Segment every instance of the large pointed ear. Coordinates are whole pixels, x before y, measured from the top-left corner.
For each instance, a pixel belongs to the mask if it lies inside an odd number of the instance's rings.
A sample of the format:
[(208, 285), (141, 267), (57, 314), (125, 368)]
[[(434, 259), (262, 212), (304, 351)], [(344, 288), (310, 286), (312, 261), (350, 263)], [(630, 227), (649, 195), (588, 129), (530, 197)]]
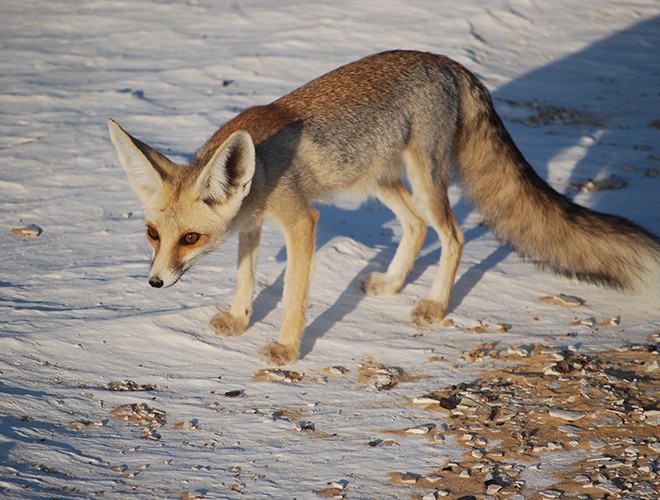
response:
[(152, 196), (160, 192), (163, 183), (169, 175), (171, 162), (166, 157), (144, 143), (136, 139), (123, 130), (114, 120), (109, 119), (108, 124), (110, 136), (118, 155), (121, 165), (127, 173), (131, 187), (144, 203)]
[(224, 203), (234, 196), (237, 201), (242, 200), (249, 192), (254, 173), (256, 160), (254, 144), (248, 132), (244, 131), (239, 131), (232, 134), (215, 152), (209, 162), (204, 166), (197, 179), (196, 188), (199, 198), (208, 203)]

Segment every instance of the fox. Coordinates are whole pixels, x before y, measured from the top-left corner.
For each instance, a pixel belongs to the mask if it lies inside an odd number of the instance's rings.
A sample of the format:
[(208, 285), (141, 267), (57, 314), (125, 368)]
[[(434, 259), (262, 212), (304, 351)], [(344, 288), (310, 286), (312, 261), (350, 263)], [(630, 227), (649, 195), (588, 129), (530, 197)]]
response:
[(113, 119), (108, 120), (110, 138), (131, 186), (143, 204), (147, 237), (154, 250), (147, 282), (154, 288), (172, 287), (196, 262), (219, 247), (230, 236), (238, 232), (237, 284), (232, 304), (210, 318), (211, 329), (222, 338), (240, 335), (247, 329), (252, 315), (258, 249), (264, 220), (274, 221), (284, 234), (287, 257), (283, 290), (283, 319), (279, 339), (270, 341), (260, 351), (260, 361), (272, 365), (288, 365), (299, 358), (315, 251), (315, 232), (320, 213), (312, 205), (341, 193), (376, 198), (392, 211), (401, 224), (402, 236), (385, 272), (372, 272), (361, 283), (367, 295), (392, 295), (400, 291), (424, 242), (429, 224), (437, 233), (442, 247), (438, 268), (428, 294), (414, 305), (411, 315), (413, 324), (423, 328), (445, 317), (465, 240), (452, 211), (447, 193), (449, 180), (456, 178), (467, 199), (479, 211), (485, 225), (523, 257), (567, 277), (624, 291), (660, 293), (660, 238), (623, 217), (599, 213), (575, 203), (545, 182), (522, 155), (497, 113), (487, 87), (463, 65), (443, 55), (407, 50), (395, 50), (374, 54), (332, 70), (271, 103), (248, 108), (220, 127), (185, 165), (177, 164), (122, 129)]

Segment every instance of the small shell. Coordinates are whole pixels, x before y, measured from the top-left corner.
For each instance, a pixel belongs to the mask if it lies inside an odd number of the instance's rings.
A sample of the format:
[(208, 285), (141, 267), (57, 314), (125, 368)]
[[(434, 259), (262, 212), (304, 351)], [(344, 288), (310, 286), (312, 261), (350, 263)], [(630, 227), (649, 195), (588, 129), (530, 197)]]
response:
[(436, 427), (434, 424), (425, 424), (410, 428), (405, 431), (407, 434), (411, 434), (422, 435), (427, 434), (433, 429)]
[(11, 230), (12, 234), (16, 236), (29, 237), (36, 237), (40, 235), (43, 231), (40, 227), (33, 224), (24, 227), (14, 228)]
[(557, 294), (559, 295), (545, 296), (539, 297), (540, 301), (564, 307), (575, 307), (582, 306), (585, 302), (585, 300), (579, 297), (563, 294)]

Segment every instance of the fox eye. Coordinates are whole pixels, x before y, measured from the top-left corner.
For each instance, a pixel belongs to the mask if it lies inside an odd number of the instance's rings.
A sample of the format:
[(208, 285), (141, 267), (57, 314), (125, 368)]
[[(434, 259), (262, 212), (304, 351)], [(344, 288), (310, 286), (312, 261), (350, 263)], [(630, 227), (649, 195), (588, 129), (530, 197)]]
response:
[(200, 235), (199, 233), (192, 232), (184, 235), (181, 239), (181, 244), (186, 245), (193, 245), (197, 243), (199, 241)]
[(157, 230), (151, 226), (147, 226), (147, 234), (149, 238), (155, 241), (159, 241), (159, 235)]

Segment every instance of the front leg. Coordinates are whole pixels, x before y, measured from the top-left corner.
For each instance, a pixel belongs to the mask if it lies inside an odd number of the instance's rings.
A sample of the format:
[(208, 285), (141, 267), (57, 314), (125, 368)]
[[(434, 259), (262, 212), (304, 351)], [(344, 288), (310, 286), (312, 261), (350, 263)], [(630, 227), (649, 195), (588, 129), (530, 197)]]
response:
[(284, 232), (287, 251), (287, 262), (285, 274), (283, 297), (284, 317), (279, 342), (270, 342), (264, 346), (260, 352), (260, 358), (265, 364), (280, 365), (288, 364), (298, 359), (300, 351), (300, 345), (305, 325), (308, 289), (312, 270), (315, 247), (315, 232), (319, 214), (315, 209), (303, 206), (296, 210), (290, 210), (280, 216), (280, 222)]
[(251, 315), (255, 284), (257, 260), (261, 233), (261, 226), (255, 229), (239, 233), (238, 265), (237, 274), (237, 284), (235, 298), (229, 310), (217, 313), (211, 320), (211, 326), (217, 335), (225, 337), (241, 335), (248, 326)]

